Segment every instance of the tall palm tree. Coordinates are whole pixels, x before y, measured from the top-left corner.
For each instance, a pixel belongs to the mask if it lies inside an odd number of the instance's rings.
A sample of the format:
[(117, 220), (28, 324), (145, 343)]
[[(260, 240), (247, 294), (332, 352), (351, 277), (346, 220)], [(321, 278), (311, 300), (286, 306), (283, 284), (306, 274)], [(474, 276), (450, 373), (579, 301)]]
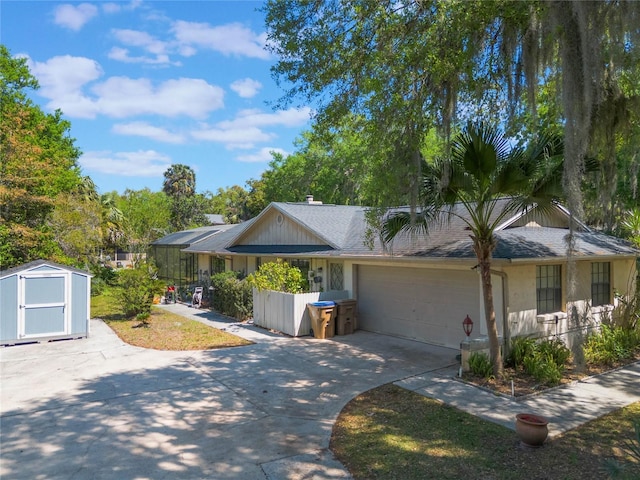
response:
[(177, 231), (186, 229), (192, 221), (196, 215), (195, 191), (196, 187), (196, 180), (195, 173), (189, 166), (181, 164), (173, 164), (164, 173), (164, 177), (163, 190), (169, 198), (171, 202), (171, 214), (170, 221), (172, 230)]
[(117, 206), (115, 196), (118, 194), (115, 192), (108, 192), (100, 196), (100, 201), (102, 212), (102, 232), (104, 241), (106, 245), (114, 250), (114, 261), (117, 256), (117, 248), (122, 244), (125, 235), (124, 230), (124, 226), (125, 218), (123, 213)]
[[(512, 146), (499, 130), (483, 124), (469, 124), (466, 129), (453, 139), (450, 157), (437, 159), (432, 163), (424, 163), (419, 208), (414, 212), (403, 212), (391, 213), (383, 223), (382, 232), (383, 240), (388, 243), (400, 232), (406, 231), (428, 235), (430, 228), (453, 217), (459, 217), (468, 227), (477, 259), (481, 278), (485, 312), (494, 376), (501, 377), (503, 364), (496, 323), (491, 276), (492, 253), (496, 246), (495, 229), (509, 216), (534, 204), (541, 209), (549, 208), (562, 194), (563, 143), (558, 136), (549, 136), (541, 138), (527, 150)], [(499, 199), (503, 205), (506, 198), (506, 208), (496, 208)]]
[(164, 173), (163, 191), (170, 197), (174, 198), (189, 197), (194, 196), (196, 183), (195, 174), (191, 167), (181, 164), (173, 164)]

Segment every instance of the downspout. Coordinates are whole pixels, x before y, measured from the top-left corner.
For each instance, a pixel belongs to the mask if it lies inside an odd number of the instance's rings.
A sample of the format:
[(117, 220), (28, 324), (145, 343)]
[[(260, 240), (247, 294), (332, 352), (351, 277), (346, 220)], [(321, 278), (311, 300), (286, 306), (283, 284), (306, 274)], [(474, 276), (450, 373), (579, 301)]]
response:
[(508, 318), (508, 278), (506, 273), (502, 271), (490, 270), (491, 275), (497, 275), (501, 277), (502, 281), (502, 306), (503, 328), (503, 358), (506, 358), (509, 352), (510, 340), (510, 332)]

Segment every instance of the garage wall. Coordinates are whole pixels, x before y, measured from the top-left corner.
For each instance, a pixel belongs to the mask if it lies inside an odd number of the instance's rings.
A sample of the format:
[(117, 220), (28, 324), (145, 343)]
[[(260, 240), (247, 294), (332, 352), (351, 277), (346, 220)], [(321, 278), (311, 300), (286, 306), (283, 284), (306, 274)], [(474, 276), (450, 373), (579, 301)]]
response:
[[(457, 348), (465, 337), (462, 327), (462, 322), (467, 314), (476, 319), (480, 319), (480, 298), (478, 284), (478, 275), (470, 269), (458, 270), (366, 265), (357, 265), (358, 328), (370, 331), (398, 336), (450, 347)], [(474, 331), (476, 337), (479, 333), (479, 328)]]

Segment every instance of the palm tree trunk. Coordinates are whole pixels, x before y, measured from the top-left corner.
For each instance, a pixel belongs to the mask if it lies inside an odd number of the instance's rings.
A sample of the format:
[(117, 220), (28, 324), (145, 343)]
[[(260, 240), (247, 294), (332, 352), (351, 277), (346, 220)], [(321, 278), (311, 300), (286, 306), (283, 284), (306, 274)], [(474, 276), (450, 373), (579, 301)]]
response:
[(490, 352), (490, 359), (493, 366), (493, 373), (496, 378), (501, 378), (503, 373), (503, 365), (501, 348), (498, 335), (493, 297), (493, 292), (491, 276), (491, 251), (494, 249), (492, 243), (487, 245), (479, 242), (475, 242), (474, 248), (476, 252), (479, 263), (478, 265), (481, 277), (486, 323), (488, 333)]

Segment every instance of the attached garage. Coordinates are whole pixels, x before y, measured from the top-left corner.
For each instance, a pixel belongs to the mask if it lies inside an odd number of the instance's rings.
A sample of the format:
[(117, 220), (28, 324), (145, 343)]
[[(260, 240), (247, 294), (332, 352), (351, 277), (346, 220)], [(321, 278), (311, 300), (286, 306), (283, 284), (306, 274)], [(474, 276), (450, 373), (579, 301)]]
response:
[(83, 271), (46, 261), (41, 260), (0, 272), (0, 344), (4, 345), (61, 339), (79, 338), (89, 336), (90, 303), (90, 283), (91, 275)]
[(458, 348), (463, 338), (462, 321), (468, 315), (479, 320), (480, 292), (478, 276), (476, 272), (468, 269), (464, 270), (365, 265), (357, 265), (358, 327), (365, 330), (402, 337), (454, 348)]

